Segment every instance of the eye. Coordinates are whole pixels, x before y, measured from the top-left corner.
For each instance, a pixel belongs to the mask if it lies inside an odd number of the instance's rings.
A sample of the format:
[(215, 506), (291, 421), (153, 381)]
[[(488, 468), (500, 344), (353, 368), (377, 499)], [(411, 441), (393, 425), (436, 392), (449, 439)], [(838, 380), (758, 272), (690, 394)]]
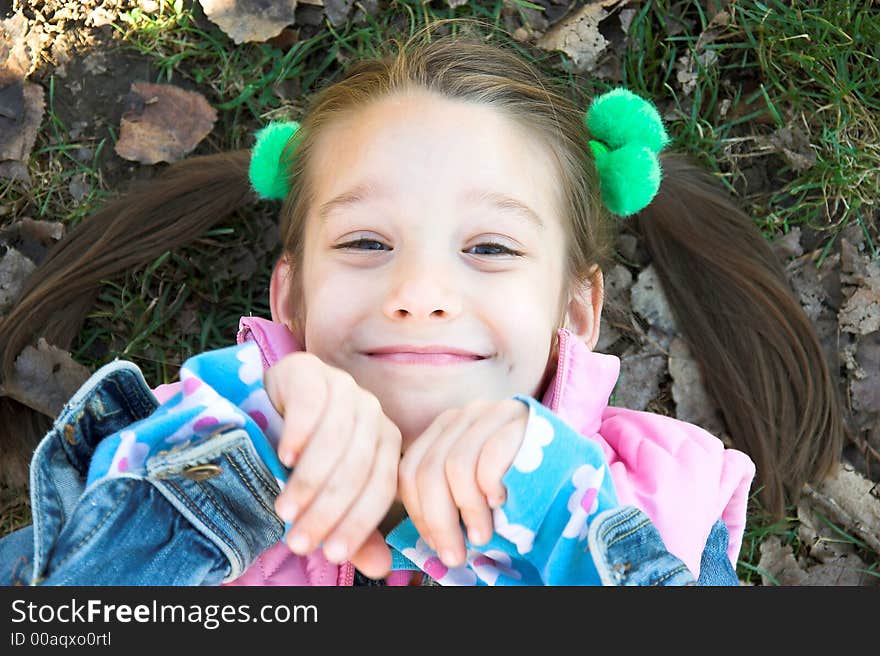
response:
[(520, 256), (524, 253), (509, 248), (501, 244), (494, 242), (485, 242), (472, 247), (468, 251), (475, 249), (486, 249), (494, 252), (485, 252), (473, 253), (479, 255), (507, 255)]
[(370, 239), (359, 239), (341, 244), (333, 247), (337, 249), (372, 250), (383, 250), (384, 244), (376, 240)]

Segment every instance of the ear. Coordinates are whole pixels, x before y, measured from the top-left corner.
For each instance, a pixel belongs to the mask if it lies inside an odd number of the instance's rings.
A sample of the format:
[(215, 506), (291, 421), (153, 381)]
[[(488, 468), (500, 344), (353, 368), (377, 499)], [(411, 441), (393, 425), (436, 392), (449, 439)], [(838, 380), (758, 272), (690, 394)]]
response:
[(293, 273), (286, 255), (282, 253), (274, 267), (269, 288), (271, 317), (273, 321), (284, 324), (295, 336), (299, 337), (296, 333), (295, 316), (291, 308), (295, 307), (293, 295), (294, 284)]
[(565, 327), (590, 347), (590, 351), (594, 349), (599, 337), (601, 315), (604, 298), (604, 279), (601, 269), (596, 265), (587, 279), (580, 281), (570, 293), (565, 318)]

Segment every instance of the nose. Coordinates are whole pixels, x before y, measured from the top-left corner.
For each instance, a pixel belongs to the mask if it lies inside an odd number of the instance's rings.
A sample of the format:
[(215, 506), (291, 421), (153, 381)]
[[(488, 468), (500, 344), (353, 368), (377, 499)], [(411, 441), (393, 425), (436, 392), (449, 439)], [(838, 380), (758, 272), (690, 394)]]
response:
[(436, 258), (421, 252), (399, 257), (392, 272), (389, 291), (383, 304), (383, 312), (391, 319), (413, 318), (428, 318), (449, 319), (458, 316), (462, 309), (462, 296), (456, 288), (455, 274), (446, 263), (441, 262)]

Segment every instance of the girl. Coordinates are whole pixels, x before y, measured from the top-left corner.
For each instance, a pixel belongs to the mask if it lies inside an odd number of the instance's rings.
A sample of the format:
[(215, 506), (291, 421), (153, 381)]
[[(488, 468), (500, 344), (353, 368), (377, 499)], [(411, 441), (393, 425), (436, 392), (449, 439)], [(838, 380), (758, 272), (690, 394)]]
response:
[[(239, 341), (259, 344), (267, 396), (284, 425), (276, 433), (280, 462), (294, 469), (274, 507), (293, 528), (239, 582), (271, 581), (273, 572), (311, 571), (342, 562), (329, 579), (350, 582), (352, 562), (367, 576), (382, 576), (393, 564), (384, 536), (406, 513), (416, 532), (400, 540), (421, 537), (426, 545), (410, 544), (409, 559), (426, 572), (424, 553), (436, 553), (446, 570), (473, 564), (472, 547), (490, 544), (513, 501), (511, 484), (524, 449), (540, 442), (537, 417), (546, 419), (555, 435), (572, 428), (598, 445), (608, 507), (624, 503), (647, 515), (668, 550), (698, 574), (721, 521), (726, 559), (734, 564), (744, 523), (750, 464), (697, 427), (673, 419), (606, 406), (620, 366), (614, 357), (594, 353), (602, 304), (602, 271), (613, 263), (614, 215), (634, 214), (685, 336), (699, 361), (707, 388), (718, 401), (736, 445), (756, 461), (765, 506), (779, 515), (805, 482), (827, 475), (838, 457), (844, 431), (837, 394), (812, 328), (787, 286), (781, 268), (760, 234), (708, 176), (673, 154), (661, 156), (663, 179), (655, 196), (638, 168), (645, 151), (625, 152), (631, 137), (612, 144), (617, 123), (630, 123), (629, 111), (605, 112), (588, 127), (578, 109), (522, 59), (475, 39), (432, 38), (421, 33), (388, 58), (358, 62), (345, 78), (319, 93), (279, 159), (288, 169), (264, 182), (252, 171), (251, 180), (262, 196), (284, 198), (280, 219), (284, 246), (270, 286), (272, 322), (243, 318)], [(10, 376), (16, 356), (38, 331), (56, 346), (68, 347), (96, 293), (98, 281), (190, 241), (228, 213), (252, 201), (248, 152), (194, 158), (80, 224), (32, 275), (4, 322), (3, 377)], [(2, 426), (17, 427), (8, 439), (31, 444), (50, 427), (4, 398)], [(170, 403), (178, 389), (159, 387), (155, 398)], [(510, 530), (503, 536), (521, 548)]]

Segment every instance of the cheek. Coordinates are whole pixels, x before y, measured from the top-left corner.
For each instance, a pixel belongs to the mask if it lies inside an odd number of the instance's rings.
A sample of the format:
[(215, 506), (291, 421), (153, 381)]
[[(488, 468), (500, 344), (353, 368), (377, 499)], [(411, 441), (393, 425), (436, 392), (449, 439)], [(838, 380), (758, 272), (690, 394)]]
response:
[(484, 316), (491, 316), (503, 343), (498, 345), (509, 353), (509, 363), (512, 375), (529, 377), (544, 370), (555, 333), (558, 309), (555, 296), (545, 287), (541, 288), (523, 282), (505, 293), (496, 295), (483, 306)]
[(360, 282), (356, 276), (342, 274), (329, 268), (313, 268), (305, 278), (304, 298), (306, 310), (305, 333), (307, 350), (317, 355), (327, 362), (332, 362), (335, 356), (346, 343), (357, 320), (371, 301), (361, 276)]

